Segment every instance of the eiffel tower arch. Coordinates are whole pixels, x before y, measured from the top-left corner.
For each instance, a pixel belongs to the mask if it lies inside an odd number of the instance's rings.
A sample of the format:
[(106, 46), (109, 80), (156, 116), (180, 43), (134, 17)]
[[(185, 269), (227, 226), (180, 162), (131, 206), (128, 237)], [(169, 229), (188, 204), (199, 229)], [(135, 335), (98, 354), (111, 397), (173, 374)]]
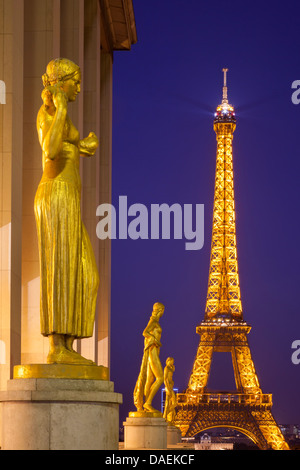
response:
[[(223, 98), (222, 103), (217, 108), (214, 120), (214, 129), (216, 133), (217, 147), (212, 237), (209, 275), (205, 314), (204, 319), (196, 330), (200, 337), (199, 345), (186, 392), (177, 394), (178, 402), (175, 423), (185, 437), (191, 437), (209, 428), (220, 427), (232, 428), (241, 431), (247, 436), (261, 449), (287, 450), (289, 448), (272, 414), (272, 395), (262, 393), (252, 357), (247, 337), (252, 327), (244, 321), (239, 282), (236, 237), (234, 186), (232, 147), (233, 134), (236, 127), (236, 119), (234, 109), (229, 103), (227, 97), (227, 69), (223, 69), (224, 75)], [(236, 387), (236, 391), (210, 391), (207, 386), (211, 367), (212, 357), (215, 352), (230, 352), (232, 360)]]

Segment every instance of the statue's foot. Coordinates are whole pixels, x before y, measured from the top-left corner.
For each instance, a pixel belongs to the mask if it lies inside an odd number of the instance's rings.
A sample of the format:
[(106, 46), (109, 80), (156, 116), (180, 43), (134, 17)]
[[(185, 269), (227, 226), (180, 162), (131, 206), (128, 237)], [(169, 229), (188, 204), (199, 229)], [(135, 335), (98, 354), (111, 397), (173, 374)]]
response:
[(74, 350), (73, 349), (70, 351), (74, 359), (75, 362), (76, 360), (76, 363), (83, 364), (92, 365), (96, 365), (94, 361), (87, 359), (82, 356)]
[(158, 410), (157, 410), (153, 407), (152, 406), (152, 405), (145, 403), (143, 406), (144, 410), (149, 412), (156, 413), (162, 413)]
[(61, 348), (58, 350), (54, 351), (50, 351), (47, 358), (47, 363), (50, 364), (73, 364), (90, 365), (94, 365), (96, 364), (92, 361), (85, 358), (76, 352), (75, 351), (71, 351), (66, 348)]
[(89, 365), (96, 365), (94, 361), (85, 358), (75, 351), (73, 348), (74, 337), (70, 336), (66, 336), (65, 343), (66, 349), (71, 352), (74, 356), (74, 360), (79, 361), (79, 363), (85, 363)]

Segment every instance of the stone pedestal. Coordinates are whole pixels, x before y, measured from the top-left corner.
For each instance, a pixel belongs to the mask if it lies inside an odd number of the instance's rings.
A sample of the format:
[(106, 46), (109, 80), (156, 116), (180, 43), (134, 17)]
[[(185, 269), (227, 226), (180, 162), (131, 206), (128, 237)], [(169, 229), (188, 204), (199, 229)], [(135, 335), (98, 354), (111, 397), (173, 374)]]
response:
[(168, 446), (173, 445), (175, 445), (181, 442), (181, 434), (180, 429), (173, 425), (168, 424), (167, 431), (167, 442)]
[(117, 450), (119, 438), (119, 405), (122, 401), (122, 396), (114, 391), (114, 383), (104, 380), (57, 378), (15, 378), (8, 381), (7, 391), (0, 392), (0, 405), (2, 413), (2, 441), (0, 445), (3, 450)]
[(124, 449), (139, 449), (143, 450), (150, 449), (167, 449), (167, 423), (164, 418), (147, 416), (143, 417), (133, 417), (129, 416), (124, 423)]

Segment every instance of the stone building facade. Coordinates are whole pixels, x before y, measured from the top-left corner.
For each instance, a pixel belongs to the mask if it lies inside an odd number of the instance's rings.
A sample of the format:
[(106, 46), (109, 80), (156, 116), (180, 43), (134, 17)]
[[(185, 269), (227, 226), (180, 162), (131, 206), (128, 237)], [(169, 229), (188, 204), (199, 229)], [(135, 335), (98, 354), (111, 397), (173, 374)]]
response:
[(42, 77), (50, 60), (57, 57), (65, 57), (80, 65), (82, 72), (82, 87), (76, 102), (69, 106), (70, 117), (83, 137), (93, 130), (99, 138), (100, 144), (95, 157), (81, 162), (83, 220), (92, 242), (101, 279), (99, 291), (94, 336), (77, 343), (78, 352), (109, 368), (110, 358), (110, 289), (111, 253), (110, 240), (98, 240), (96, 236), (96, 209), (99, 204), (111, 202), (112, 122), (112, 75), (114, 50), (130, 50), (137, 38), (132, 0), (0, 0), (0, 79), (5, 85), (5, 104), (0, 103), (0, 390), (4, 390), (8, 379), (12, 378), (13, 366), (19, 364), (44, 363), (48, 352), (48, 342), (40, 333), (39, 302), (39, 258), (33, 205), (35, 193), (42, 174), (41, 148), (38, 141), (36, 127), (36, 116), (41, 105)]

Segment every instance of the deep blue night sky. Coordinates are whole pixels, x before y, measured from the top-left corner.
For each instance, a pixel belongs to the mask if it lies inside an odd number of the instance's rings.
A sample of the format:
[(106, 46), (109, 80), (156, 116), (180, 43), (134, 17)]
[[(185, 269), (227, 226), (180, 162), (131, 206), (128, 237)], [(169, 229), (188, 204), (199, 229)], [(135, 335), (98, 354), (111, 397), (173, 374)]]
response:
[[(163, 329), (161, 359), (163, 366), (168, 355), (175, 358), (175, 387), (182, 391), (187, 386), (199, 342), (196, 327), (204, 318), (210, 250), (216, 151), (216, 141), (213, 129), (213, 114), (222, 97), (222, 67), (228, 67), (228, 101), (236, 107), (237, 125), (233, 142), (238, 253), (240, 280), (244, 318), (253, 328), (248, 337), (254, 362), (263, 392), (273, 394), (273, 413), (279, 423), (300, 423), (299, 377), (300, 365), (294, 365), (291, 360), (293, 340), (300, 339), (299, 293), (300, 289), (299, 208), (299, 151), (300, 107), (292, 103), (292, 81), (300, 79), (300, 1), (272, 2), (246, 1), (152, 0), (135, 0), (134, 4), (138, 41), (129, 52), (116, 52), (114, 58), (113, 179), (113, 203), (118, 210), (118, 196), (127, 195), (128, 204), (141, 203), (148, 207), (154, 203), (205, 204), (205, 246), (199, 251), (185, 251), (185, 240), (113, 240), (112, 245), (112, 320), (111, 379), (115, 384), (115, 390), (123, 394), (124, 403), (120, 409), (121, 422), (134, 408), (132, 394), (139, 371), (143, 348), (142, 332), (148, 322), (154, 301), (162, 301), (166, 307), (161, 323)], [(212, 366), (219, 387), (226, 389), (227, 381), (224, 364), (219, 371), (217, 358)]]

